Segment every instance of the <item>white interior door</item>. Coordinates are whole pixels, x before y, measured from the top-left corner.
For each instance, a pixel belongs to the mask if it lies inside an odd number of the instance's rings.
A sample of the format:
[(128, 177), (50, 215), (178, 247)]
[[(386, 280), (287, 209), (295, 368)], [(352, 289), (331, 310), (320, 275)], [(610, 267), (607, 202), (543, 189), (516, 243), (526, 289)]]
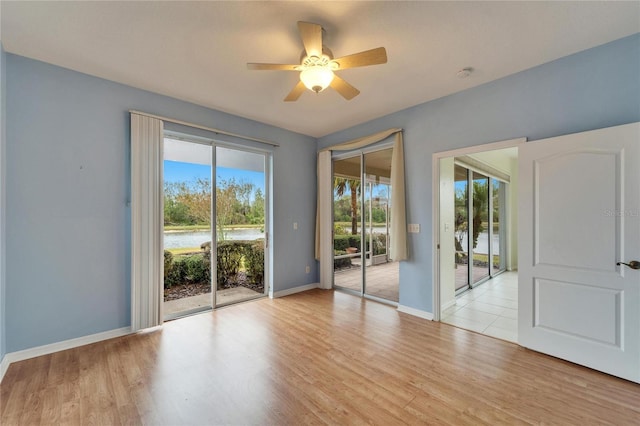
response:
[(626, 125), (548, 139), (524, 144), (519, 149), (520, 184), (519, 189), (519, 343), (526, 347), (640, 383), (640, 271), (616, 263), (640, 259), (640, 122)]

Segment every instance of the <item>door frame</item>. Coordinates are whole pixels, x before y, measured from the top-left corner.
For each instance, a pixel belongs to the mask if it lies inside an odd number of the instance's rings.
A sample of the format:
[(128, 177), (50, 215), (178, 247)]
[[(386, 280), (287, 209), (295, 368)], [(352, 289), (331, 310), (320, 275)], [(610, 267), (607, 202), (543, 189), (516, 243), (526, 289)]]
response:
[(517, 147), (527, 141), (527, 137), (521, 137), (502, 141), (444, 151), (432, 154), (432, 233), (433, 237), (432, 244), (432, 277), (433, 287), (432, 291), (433, 303), (433, 321), (441, 321), (441, 305), (440, 296), (441, 292), (440, 273), (440, 169), (440, 160), (445, 158), (465, 155), (508, 148)]

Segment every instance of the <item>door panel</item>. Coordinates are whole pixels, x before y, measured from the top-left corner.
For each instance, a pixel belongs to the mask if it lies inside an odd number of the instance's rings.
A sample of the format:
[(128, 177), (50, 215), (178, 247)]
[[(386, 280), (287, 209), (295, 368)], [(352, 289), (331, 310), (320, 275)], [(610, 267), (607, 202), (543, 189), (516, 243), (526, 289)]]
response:
[(334, 174), (333, 178), (334, 212), (334, 286), (353, 291), (362, 294), (362, 264), (363, 260), (361, 236), (362, 232), (361, 205), (361, 155), (351, 157), (339, 160), (334, 160), (333, 165)]
[(215, 193), (216, 277), (215, 307), (217, 307), (261, 297), (268, 293), (268, 286), (265, 282), (266, 260), (266, 240), (268, 236), (265, 231), (268, 227), (268, 211), (266, 204), (268, 195), (267, 176), (267, 156), (263, 153), (251, 152), (227, 147), (215, 146)]
[(392, 187), (390, 183), (391, 169), (391, 160), (394, 149), (390, 148), (364, 154), (364, 171), (365, 175), (364, 200), (365, 243), (366, 251), (364, 290), (366, 295), (397, 302), (399, 301), (398, 263), (391, 260), (388, 255), (388, 245), (391, 237), (390, 230), (391, 218), (389, 214)]
[(524, 144), (519, 150), (520, 187), (519, 193), (519, 343), (526, 347), (640, 383), (640, 271), (616, 265), (618, 261), (638, 260), (640, 256), (640, 147), (640, 124), (633, 124), (565, 136)]
[(469, 178), (467, 169), (456, 164), (454, 168), (454, 206), (455, 210), (454, 214), (455, 248), (455, 291), (463, 291), (469, 288), (469, 254), (468, 245), (469, 221), (468, 184)]
[[(621, 235), (615, 231), (621, 225), (618, 217), (608, 217), (603, 214), (602, 207), (607, 206), (617, 211), (622, 211), (620, 195), (618, 189), (622, 173), (619, 152), (613, 151), (598, 152), (594, 150), (586, 149), (581, 152), (563, 153), (536, 160), (534, 171), (535, 218), (536, 264), (556, 265), (560, 267), (580, 268), (612, 272), (616, 271), (616, 261), (620, 252)], [(578, 197), (573, 196), (579, 188), (588, 189), (588, 196)], [(592, 241), (598, 241), (597, 245)]]

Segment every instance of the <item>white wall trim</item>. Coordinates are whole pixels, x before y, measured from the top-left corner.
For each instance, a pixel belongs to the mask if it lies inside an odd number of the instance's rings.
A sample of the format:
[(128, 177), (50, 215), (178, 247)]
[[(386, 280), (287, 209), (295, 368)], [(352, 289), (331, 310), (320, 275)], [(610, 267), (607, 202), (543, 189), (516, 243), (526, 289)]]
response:
[(0, 384), (8, 368), (10, 363), (7, 357), (7, 355), (5, 355), (0, 362)]
[(446, 303), (441, 305), (441, 311), (443, 311), (455, 305), (456, 304), (456, 300), (454, 297), (454, 299)]
[(11, 363), (20, 361), (65, 350), (74, 348), (106, 340), (131, 334), (131, 327), (125, 327), (63, 341), (36, 347), (9, 353), (6, 354), (0, 363), (0, 382)]
[(289, 289), (278, 291), (270, 294), (270, 298), (277, 298), (286, 296), (297, 293), (306, 291), (320, 287), (320, 283), (312, 283), (310, 284), (304, 285), (296, 287)]
[(401, 312), (421, 318), (428, 320), (433, 320), (433, 314), (430, 312), (425, 311), (403, 305), (398, 305), (397, 309), (400, 313)]

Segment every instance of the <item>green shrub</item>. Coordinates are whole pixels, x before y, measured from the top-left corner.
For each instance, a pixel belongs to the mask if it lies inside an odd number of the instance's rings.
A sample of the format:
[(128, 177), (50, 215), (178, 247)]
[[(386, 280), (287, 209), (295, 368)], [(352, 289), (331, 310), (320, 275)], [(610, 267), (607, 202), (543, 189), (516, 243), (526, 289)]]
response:
[(360, 248), (360, 239), (361, 241), (360, 235), (334, 235), (334, 250), (340, 250), (345, 251), (347, 247), (355, 247)]
[(378, 233), (374, 233), (373, 236), (373, 253), (374, 255), (385, 254), (386, 252), (386, 234)]
[(164, 285), (165, 288), (170, 288), (175, 285), (182, 285), (185, 283), (186, 271), (186, 266), (180, 257), (175, 257), (169, 270), (165, 278)]
[(210, 262), (208, 254), (199, 254), (187, 256), (174, 256), (165, 251), (165, 255), (164, 288), (170, 288), (176, 285), (183, 285), (189, 283), (206, 283), (210, 282), (210, 277), (211, 273)]
[(217, 243), (217, 282), (219, 286), (227, 283), (233, 278), (235, 278), (240, 268), (245, 243), (237, 241), (222, 241)]
[[(351, 258), (342, 258), (340, 259), (334, 259), (334, 269), (337, 269), (344, 268), (352, 266)], [(335, 256), (338, 256), (347, 254), (346, 251), (340, 250), (335, 250), (334, 253)]]
[(164, 252), (164, 284), (166, 288), (172, 287), (170, 283), (167, 287), (167, 278), (169, 275), (171, 271), (173, 264), (173, 257), (172, 253), (166, 250)]
[(334, 223), (334, 235), (346, 235), (347, 233), (344, 227), (336, 223)]
[(253, 284), (262, 284), (264, 281), (264, 261), (265, 257), (264, 252), (264, 240), (261, 239), (245, 247), (244, 254), (244, 265), (246, 269), (247, 276)]
[(198, 254), (195, 255), (187, 256), (181, 261), (185, 266), (185, 277), (188, 282), (195, 283), (206, 283), (210, 282), (211, 272), (209, 257), (208, 255)]

